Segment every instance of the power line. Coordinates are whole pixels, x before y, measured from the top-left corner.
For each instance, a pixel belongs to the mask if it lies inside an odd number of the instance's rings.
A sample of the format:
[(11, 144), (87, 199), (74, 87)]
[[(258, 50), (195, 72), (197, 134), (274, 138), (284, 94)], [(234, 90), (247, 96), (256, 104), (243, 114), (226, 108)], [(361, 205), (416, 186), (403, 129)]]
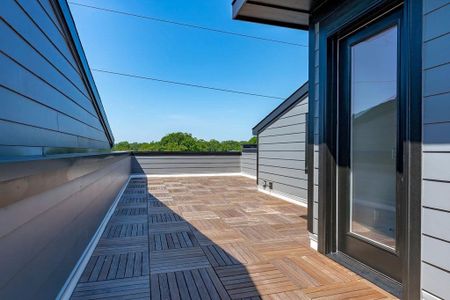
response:
[(213, 28), (203, 26), (194, 24), (186, 23), (164, 19), (148, 16), (140, 15), (128, 12), (105, 8), (73, 2), (69, 2), (70, 4), (82, 7), (103, 11), (111, 13), (119, 14), (143, 19), (175, 25), (213, 32), (218, 33), (237, 36), (241, 37), (246, 38), (254, 39), (263, 41), (277, 43), (293, 46), (308, 48), (307, 45), (290, 42), (279, 40), (261, 37), (245, 34)]
[(155, 81), (164, 83), (169, 84), (198, 88), (212, 90), (222, 92), (230, 93), (239, 94), (257, 97), (275, 99), (279, 100), (283, 100), (286, 98), (274, 96), (254, 93), (230, 89), (220, 88), (203, 85), (174, 81), (140, 75), (123, 73), (105, 70), (103, 69), (96, 69), (92, 69), (92, 71), (121, 76), (138, 79)]

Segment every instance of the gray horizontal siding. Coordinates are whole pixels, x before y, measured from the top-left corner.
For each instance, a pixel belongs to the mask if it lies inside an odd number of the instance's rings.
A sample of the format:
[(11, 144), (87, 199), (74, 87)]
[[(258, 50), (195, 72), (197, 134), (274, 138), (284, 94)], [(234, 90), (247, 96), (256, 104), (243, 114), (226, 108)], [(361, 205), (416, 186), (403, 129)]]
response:
[(132, 173), (138, 174), (155, 175), (184, 174), (202, 174), (225, 173), (241, 173), (241, 165), (240, 161), (241, 157), (237, 155), (229, 156), (200, 155), (196, 156), (179, 156), (173, 155), (161, 157), (162, 156), (141, 156), (137, 155), (133, 158), (132, 167)]
[(251, 176), (256, 177), (257, 161), (257, 153), (255, 152), (248, 152), (250, 153), (243, 152), (241, 156), (241, 161), (240, 159), (241, 167), (241, 172), (244, 174)]
[(0, 164), (0, 188), (2, 195), (0, 204), (0, 256), (7, 259), (0, 260), (0, 299), (54, 299), (60, 290), (93, 236), (120, 189), (126, 181), (130, 172), (130, 158), (126, 155), (117, 156), (103, 155), (65, 158), (60, 159), (29, 161)]
[[(8, 147), (49, 147), (65, 149), (80, 149), (84, 148), (103, 149), (111, 148), (102, 126), (74, 55), (69, 46), (70, 40), (59, 22), (62, 18), (57, 16), (52, 7), (51, 0), (28, 1), (24, 0), (0, 0), (0, 10), (2, 14), (0, 25), (0, 94), (2, 101), (1, 121), (0, 156), (9, 155)], [(12, 134), (6, 130), (17, 130)]]
[(450, 75), (450, 5), (448, 1), (430, 1), (424, 0), (423, 57), (423, 110), (423, 165), (422, 174), (423, 178), (422, 203), (422, 289), (427, 292), (445, 300), (450, 294), (450, 261), (448, 255), (450, 251), (450, 154), (450, 83), (448, 79)]
[(259, 133), (258, 142), (258, 184), (262, 189), (265, 182), (272, 182), (273, 186), (273, 192), (291, 199), (306, 203), (307, 195), (307, 175), (305, 172), (305, 148), (306, 114), (308, 110), (308, 99), (306, 98), (287, 111), (266, 128)]

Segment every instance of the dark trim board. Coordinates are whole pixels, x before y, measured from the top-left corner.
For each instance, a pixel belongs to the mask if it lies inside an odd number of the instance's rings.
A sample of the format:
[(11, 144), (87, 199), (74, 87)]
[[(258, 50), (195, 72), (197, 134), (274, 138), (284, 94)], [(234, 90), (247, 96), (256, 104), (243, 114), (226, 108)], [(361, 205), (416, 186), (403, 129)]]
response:
[[(406, 226), (408, 234), (402, 238), (400, 248), (402, 260), (402, 286), (401, 294), (404, 299), (420, 299), (420, 218), (421, 196), (421, 111), (422, 107), (421, 92), (421, 56), (422, 46), (421, 42), (422, 8), (421, 1), (408, 0), (404, 1), (391, 1), (381, 0), (359, 1), (350, 0), (343, 3), (330, 3), (321, 7), (313, 16), (311, 24), (319, 23), (319, 64), (320, 68), (319, 107), (320, 112), (319, 151), (319, 224), (318, 232), (319, 252), (334, 256), (336, 252), (336, 173), (337, 137), (335, 124), (337, 120), (336, 93), (336, 59), (336, 36), (345, 34), (352, 31), (386, 11), (399, 5), (404, 15), (404, 33), (401, 43), (408, 43), (407, 52), (408, 59), (401, 69), (402, 79), (405, 83), (406, 102), (408, 106), (407, 113), (404, 117), (408, 120), (407, 124), (405, 148), (403, 153), (405, 166), (403, 170), (406, 201), (406, 207), (402, 208), (404, 221), (400, 226)], [(314, 75), (314, 67), (310, 62), (310, 76)], [(315, 42), (311, 37), (310, 48)], [(311, 28), (310, 35), (315, 32)], [(370, 280), (370, 276), (365, 276)]]

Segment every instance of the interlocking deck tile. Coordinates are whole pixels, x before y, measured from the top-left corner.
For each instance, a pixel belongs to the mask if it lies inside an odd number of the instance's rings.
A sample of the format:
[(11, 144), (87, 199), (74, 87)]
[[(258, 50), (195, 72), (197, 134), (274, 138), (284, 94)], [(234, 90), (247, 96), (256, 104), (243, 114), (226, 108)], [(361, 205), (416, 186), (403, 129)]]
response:
[(193, 247), (191, 248), (187, 248), (168, 250), (158, 251), (154, 251), (150, 253), (150, 265), (151, 273), (153, 274), (171, 272), (201, 268), (207, 267), (211, 266), (203, 250), (199, 247)]
[(111, 280), (99, 282), (81, 283), (78, 284), (72, 295), (72, 299), (113, 299), (150, 299), (150, 291), (149, 276), (141, 276), (132, 278)]
[(163, 299), (229, 299), (229, 296), (212, 268), (202, 268), (198, 269), (189, 270), (165, 273), (153, 274), (151, 277), (151, 283), (152, 299), (156, 300)]
[(191, 231), (177, 231), (179, 232), (159, 233), (154, 233), (149, 236), (150, 242), (150, 251), (167, 250), (172, 249), (176, 249), (194, 247), (199, 246), (199, 244), (195, 237)]
[(299, 289), (293, 283), (276, 268), (272, 264), (266, 263), (267, 264), (250, 265), (245, 267), (241, 266), (219, 267), (215, 269), (219, 277), (232, 299), (241, 299), (247, 297), (253, 297), (261, 295), (280, 293)]
[(108, 238), (117, 238), (132, 237), (143, 236), (147, 235), (148, 232), (147, 227), (147, 223), (130, 223), (114, 224), (114, 223), (107, 226), (103, 235), (103, 237)]
[(148, 253), (144, 252), (129, 252), (121, 254), (115, 254), (92, 256), (86, 267), (80, 280), (80, 282), (94, 282), (108, 280), (141, 276), (149, 274)]
[(309, 240), (306, 228), (306, 208), (288, 203), (258, 192), (252, 180), (239, 177), (187, 177), (183, 178), (141, 178), (131, 180), (88, 263), (73, 294), (74, 299), (252, 299), (346, 299), (350, 298), (365, 299), (390, 299), (390, 295), (328, 258), (309, 248)]

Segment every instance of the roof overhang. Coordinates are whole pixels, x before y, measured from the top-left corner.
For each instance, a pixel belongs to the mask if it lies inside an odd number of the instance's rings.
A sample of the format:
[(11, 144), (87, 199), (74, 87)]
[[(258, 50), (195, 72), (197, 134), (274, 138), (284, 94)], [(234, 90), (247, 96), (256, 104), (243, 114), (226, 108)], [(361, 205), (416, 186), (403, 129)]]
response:
[(309, 19), (312, 11), (319, 1), (315, 0), (233, 0), (233, 18), (235, 19), (254, 22), (293, 28), (307, 30), (309, 26)]

